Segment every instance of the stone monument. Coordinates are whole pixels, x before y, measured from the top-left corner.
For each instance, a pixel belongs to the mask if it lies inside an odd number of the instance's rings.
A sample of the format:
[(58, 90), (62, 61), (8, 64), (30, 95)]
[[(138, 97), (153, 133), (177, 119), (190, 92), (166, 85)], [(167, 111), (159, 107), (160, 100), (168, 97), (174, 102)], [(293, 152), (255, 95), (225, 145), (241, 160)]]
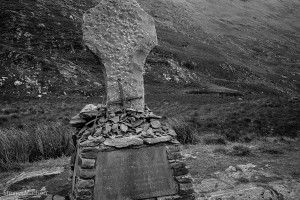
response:
[(112, 107), (118, 108), (116, 102), (121, 101), (120, 94), (127, 100), (126, 107), (130, 107), (142, 111), (144, 108), (144, 85), (143, 81), (144, 65), (147, 56), (151, 50), (157, 43), (157, 39), (154, 21), (152, 17), (147, 14), (139, 5), (135, 0), (101, 0), (98, 5), (84, 14), (83, 21), (83, 39), (90, 50), (100, 57), (104, 67), (103, 71), (105, 75), (106, 81), (107, 103)]
[(181, 156), (180, 144), (176, 139), (176, 133), (169, 125), (160, 121), (161, 117), (154, 114), (144, 103), (144, 85), (143, 81), (144, 63), (149, 52), (157, 43), (154, 21), (139, 5), (135, 0), (101, 0), (97, 6), (84, 13), (83, 34), (86, 45), (102, 60), (106, 82), (107, 100), (105, 105), (96, 105), (90, 104), (84, 107), (79, 114), (72, 118), (71, 123), (77, 130), (76, 158), (72, 184), (71, 198), (78, 200), (181, 200), (194, 199), (194, 191), (190, 175)]

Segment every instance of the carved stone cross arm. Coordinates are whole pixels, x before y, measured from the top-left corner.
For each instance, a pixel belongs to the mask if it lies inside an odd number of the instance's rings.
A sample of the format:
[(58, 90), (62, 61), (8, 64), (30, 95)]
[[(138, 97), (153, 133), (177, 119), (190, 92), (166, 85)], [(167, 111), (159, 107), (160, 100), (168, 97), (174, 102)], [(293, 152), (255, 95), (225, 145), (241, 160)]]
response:
[(88, 48), (101, 58), (104, 68), (103, 70), (106, 83), (107, 100), (107, 104), (111, 110), (127, 107), (142, 110), (144, 109), (144, 82), (143, 77), (145, 60), (151, 50), (157, 43), (157, 39), (154, 21), (152, 17), (147, 14), (139, 5), (135, 0), (101, 0), (97, 6), (89, 10), (84, 14), (83, 31), (83, 39)]

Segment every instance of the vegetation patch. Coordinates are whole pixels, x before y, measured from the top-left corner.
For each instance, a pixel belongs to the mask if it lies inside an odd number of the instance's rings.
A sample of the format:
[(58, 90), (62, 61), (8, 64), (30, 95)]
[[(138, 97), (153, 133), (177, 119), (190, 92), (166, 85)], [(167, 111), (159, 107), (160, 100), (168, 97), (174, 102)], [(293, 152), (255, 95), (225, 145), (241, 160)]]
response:
[(215, 148), (213, 152), (216, 153), (218, 153), (231, 156), (238, 156), (242, 157), (245, 156), (249, 156), (251, 155), (251, 151), (249, 147), (242, 145), (235, 145), (231, 148), (219, 147)]
[(263, 153), (269, 154), (280, 155), (284, 154), (284, 151), (282, 147), (280, 146), (278, 145), (280, 144), (268, 144), (264, 143), (263, 145), (258, 148), (259, 151)]
[(211, 145), (226, 145), (226, 141), (224, 137), (220, 135), (214, 134), (209, 134), (202, 136), (202, 141), (204, 144)]
[(277, 99), (263, 99), (245, 102), (238, 102), (234, 104), (224, 104), (211, 106), (210, 108), (202, 109), (201, 111), (197, 111), (189, 115), (186, 120), (190, 123), (190, 126), (196, 129), (198, 133), (205, 132), (214, 132), (223, 136), (227, 141), (236, 142), (248, 143), (254, 140), (259, 139), (262, 137), (283, 137), (297, 138), (300, 132), (300, 125), (298, 122), (300, 119), (300, 99), (291, 101), (286, 98), (279, 98)]
[(234, 156), (249, 156), (251, 153), (251, 151), (249, 147), (242, 145), (235, 145), (229, 153), (229, 155)]
[(169, 125), (170, 124), (177, 134), (177, 139), (183, 144), (196, 144), (199, 140), (196, 135), (196, 131), (188, 122), (176, 120), (177, 119), (170, 119), (172, 120), (168, 120)]
[(8, 128), (0, 128), (0, 171), (14, 170), (19, 169), (18, 164), (19, 163), (31, 162), (43, 159), (55, 158), (59, 157), (63, 155), (70, 155), (73, 151), (73, 146), (71, 140), (71, 130), (70, 128), (59, 123), (53, 123), (49, 124), (40, 124), (33, 128), (26, 128), (22, 130), (14, 127)]
[(213, 153), (218, 153), (226, 155), (228, 155), (228, 150), (226, 148), (222, 147), (218, 147), (214, 149)]

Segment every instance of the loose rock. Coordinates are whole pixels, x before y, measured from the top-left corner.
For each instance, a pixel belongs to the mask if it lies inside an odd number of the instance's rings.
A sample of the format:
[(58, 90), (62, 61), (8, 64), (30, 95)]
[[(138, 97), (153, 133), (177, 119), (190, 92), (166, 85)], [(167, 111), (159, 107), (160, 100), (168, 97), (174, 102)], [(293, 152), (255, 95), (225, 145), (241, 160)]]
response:
[(160, 128), (161, 127), (161, 123), (157, 120), (153, 120), (152, 122), (151, 120), (151, 124), (152, 128)]

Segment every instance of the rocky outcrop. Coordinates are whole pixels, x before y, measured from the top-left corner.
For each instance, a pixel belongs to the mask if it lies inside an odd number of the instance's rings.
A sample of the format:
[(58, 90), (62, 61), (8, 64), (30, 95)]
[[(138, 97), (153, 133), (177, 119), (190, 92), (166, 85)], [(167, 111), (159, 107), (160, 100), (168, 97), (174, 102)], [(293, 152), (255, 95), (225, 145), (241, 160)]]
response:
[(267, 171), (260, 169), (256, 166), (250, 163), (245, 165), (230, 166), (224, 171), (218, 171), (212, 174), (210, 178), (205, 178), (201, 180), (193, 180), (199, 183), (195, 185), (195, 189), (198, 195), (197, 200), (202, 200), (211, 199), (215, 200), (219, 199), (226, 200), (232, 199), (239, 200), (249, 199), (262, 200), (266, 199), (279, 200), (295, 200), (299, 199), (300, 191), (300, 185), (298, 181), (294, 180), (285, 180), (281, 177)]

